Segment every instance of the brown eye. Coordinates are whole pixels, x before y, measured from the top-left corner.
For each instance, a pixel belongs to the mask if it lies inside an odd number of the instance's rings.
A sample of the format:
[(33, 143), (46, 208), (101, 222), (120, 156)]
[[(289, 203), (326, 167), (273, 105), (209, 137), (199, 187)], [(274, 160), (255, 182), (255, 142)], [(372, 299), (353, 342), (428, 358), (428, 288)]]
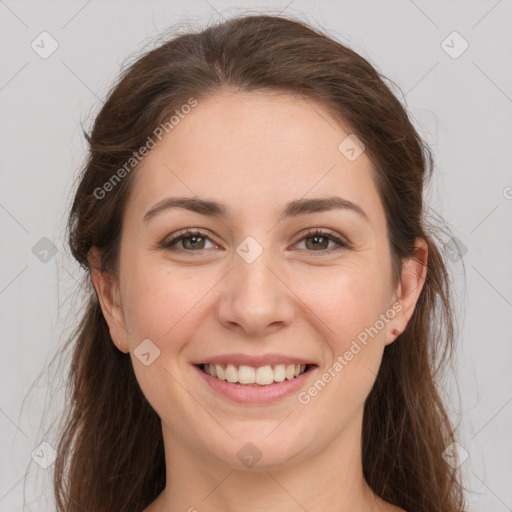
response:
[(182, 242), (185, 249), (200, 249), (204, 248), (204, 246), (205, 238), (201, 236), (192, 236), (188, 237), (183, 237), (179, 240)]
[[(329, 232), (318, 229), (312, 229), (299, 241), (299, 243), (304, 241), (306, 246), (306, 250), (313, 252), (321, 252), (335, 250), (344, 248), (348, 248), (348, 244), (344, 242)], [(333, 242), (336, 247), (329, 247), (329, 242)]]
[(176, 236), (162, 243), (161, 248), (170, 249), (181, 242), (182, 247), (177, 246), (176, 250), (181, 251), (186, 251), (191, 252), (204, 250), (209, 248), (204, 245), (210, 239), (201, 232), (192, 230), (186, 230), (181, 232)]
[[(316, 235), (312, 237), (308, 237), (304, 239), (306, 242), (306, 247), (309, 249), (315, 249), (326, 250), (328, 247), (330, 241), (329, 237)], [(310, 245), (307, 241), (311, 241)]]
[[(191, 229), (187, 229), (178, 233), (178, 234), (169, 240), (164, 241), (161, 245), (162, 248), (177, 251), (193, 253), (194, 252), (200, 252), (213, 247), (206, 247), (205, 244), (210, 242), (214, 248), (216, 245), (203, 232)], [(329, 252), (340, 249), (349, 248), (349, 244), (341, 240), (336, 236), (330, 232), (318, 229), (311, 229), (306, 234), (298, 243), (305, 242), (305, 250), (309, 252), (315, 252), (320, 253)], [(334, 243), (334, 247), (329, 247), (329, 243)], [(181, 243), (181, 247), (177, 244)]]

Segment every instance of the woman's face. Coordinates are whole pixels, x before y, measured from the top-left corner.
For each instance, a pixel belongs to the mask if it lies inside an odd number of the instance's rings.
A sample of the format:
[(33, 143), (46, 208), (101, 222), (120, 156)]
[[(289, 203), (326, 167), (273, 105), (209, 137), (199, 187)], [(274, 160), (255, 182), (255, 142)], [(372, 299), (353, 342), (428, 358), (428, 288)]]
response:
[[(139, 169), (124, 217), (120, 255), (119, 282), (101, 300), (114, 341), (130, 356), (141, 389), (161, 419), (166, 445), (198, 456), (203, 464), (208, 461), (239, 467), (270, 468), (301, 460), (356, 439), (361, 427), (363, 406), (378, 373), (384, 347), (404, 329), (421, 287), (407, 277), (394, 287), (384, 211), (371, 171), (369, 157), (319, 105), (289, 95), (262, 93), (225, 94), (200, 102), (148, 155)], [(172, 197), (219, 203), (227, 215), (212, 215), (205, 206), (199, 211), (162, 205)], [(284, 381), (268, 385), (251, 385), (219, 380), (223, 369), (228, 380)], [(216, 378), (203, 372), (202, 362), (218, 363)], [(312, 369), (293, 380), (295, 365), (302, 363)], [(313, 201), (337, 197), (339, 202), (323, 208)], [(172, 238), (189, 228), (188, 237), (172, 244)], [(307, 233), (317, 228), (322, 234)]]

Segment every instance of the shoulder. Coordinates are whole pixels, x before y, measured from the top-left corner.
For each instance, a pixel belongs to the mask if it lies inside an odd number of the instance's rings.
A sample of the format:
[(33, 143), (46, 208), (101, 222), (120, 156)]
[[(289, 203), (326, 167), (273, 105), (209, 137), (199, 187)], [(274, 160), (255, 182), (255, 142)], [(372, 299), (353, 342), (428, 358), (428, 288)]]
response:
[(388, 503), (388, 507), (385, 510), (385, 512), (412, 512), (414, 511), (409, 511), (394, 505)]

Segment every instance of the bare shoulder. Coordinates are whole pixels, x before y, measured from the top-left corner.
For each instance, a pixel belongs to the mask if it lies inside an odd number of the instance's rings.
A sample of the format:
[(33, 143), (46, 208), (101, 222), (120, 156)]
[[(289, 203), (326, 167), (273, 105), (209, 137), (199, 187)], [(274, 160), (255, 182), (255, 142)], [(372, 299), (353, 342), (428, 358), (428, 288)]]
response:
[(378, 509), (383, 511), (381, 512), (411, 512), (413, 511), (408, 511), (404, 509), (385, 501), (381, 504), (383, 505), (381, 509)]
[(407, 511), (404, 509), (394, 505), (390, 505), (390, 508), (385, 511), (388, 512), (410, 512), (412, 511)]
[(145, 508), (142, 512), (159, 512), (160, 510), (158, 500), (155, 500)]

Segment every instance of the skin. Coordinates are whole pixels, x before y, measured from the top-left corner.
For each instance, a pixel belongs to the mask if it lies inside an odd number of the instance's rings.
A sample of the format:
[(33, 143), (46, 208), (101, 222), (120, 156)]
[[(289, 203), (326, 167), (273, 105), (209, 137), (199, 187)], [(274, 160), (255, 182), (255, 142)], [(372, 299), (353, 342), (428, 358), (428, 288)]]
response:
[[(369, 159), (365, 153), (350, 162), (337, 148), (349, 133), (316, 104), (284, 93), (223, 93), (201, 102), (144, 158), (124, 215), (118, 280), (94, 270), (92, 276), (112, 338), (120, 350), (129, 354), (141, 389), (162, 420), (167, 472), (167, 488), (144, 512), (175, 511), (300, 511), (402, 511), (377, 497), (367, 485), (362, 475), (361, 436), (363, 407), (378, 372), (384, 348), (404, 330), (412, 314), (423, 285), (428, 251), (424, 240), (417, 239), (415, 259), (405, 261), (399, 282), (394, 284), (384, 211), (373, 177)], [(190, 363), (212, 356), (229, 353), (280, 353), (306, 358), (317, 363), (316, 377), (308, 379), (305, 390), (345, 352), (359, 333), (376, 322), (398, 300), (403, 308), (306, 406), (298, 402), (296, 393), (269, 405), (240, 405), (218, 395), (205, 384)], [(223, 220), (180, 209), (167, 210), (145, 224), (143, 214), (166, 196), (196, 196), (226, 203), (236, 213), (232, 219)], [(361, 206), (369, 221), (351, 210), (333, 210), (277, 221), (283, 204), (294, 199), (338, 195)], [(184, 228), (202, 228), (208, 238), (179, 242), (172, 248), (163, 249), (158, 244)], [(353, 244), (335, 251), (336, 242), (303, 237), (305, 228), (327, 228)], [(254, 238), (264, 251), (254, 262), (248, 264), (235, 250), (248, 235)], [(160, 355), (146, 367), (133, 353), (146, 338), (160, 349)], [(251, 469), (244, 466), (236, 454), (247, 442), (253, 443), (263, 456)], [(98, 263), (99, 253), (93, 247), (89, 261)]]

